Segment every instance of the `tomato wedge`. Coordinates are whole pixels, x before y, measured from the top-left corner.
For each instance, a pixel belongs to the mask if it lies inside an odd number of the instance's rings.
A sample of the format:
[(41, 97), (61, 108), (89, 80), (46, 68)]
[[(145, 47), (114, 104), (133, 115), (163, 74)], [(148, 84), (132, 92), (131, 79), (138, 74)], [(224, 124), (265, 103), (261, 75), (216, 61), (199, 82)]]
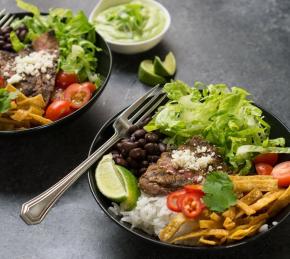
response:
[(288, 161), (280, 163), (273, 168), (272, 172), (272, 176), (277, 179), (278, 179), (278, 185), (281, 187), (286, 187), (290, 185), (290, 161)]
[(202, 211), (204, 207), (204, 206), (201, 201), (199, 194), (200, 193), (196, 193), (190, 192), (192, 193), (186, 193), (183, 198), (182, 203), (182, 211), (185, 216), (189, 218), (194, 218), (198, 216)]
[(186, 192), (183, 188), (182, 190), (178, 190), (174, 192), (173, 192), (167, 196), (167, 207), (171, 210), (177, 212), (181, 212), (181, 208), (178, 203), (178, 199), (180, 199), (184, 194), (185, 196)]
[(59, 88), (65, 89), (70, 85), (78, 82), (78, 78), (76, 74), (74, 73), (68, 73), (63, 71), (59, 71), (56, 77), (56, 86)]
[(83, 85), (75, 83), (76, 84), (72, 84), (64, 90), (64, 98), (71, 103), (71, 107), (75, 109), (77, 109), (85, 105), (90, 99), (92, 95), (92, 94), (88, 86)]
[(70, 102), (63, 100), (56, 100), (49, 105), (46, 111), (45, 117), (50, 120), (55, 121), (69, 114), (71, 111), (70, 104), (71, 106)]
[(254, 162), (255, 164), (260, 163), (265, 163), (270, 165), (273, 166), (277, 163), (278, 159), (278, 154), (276, 153), (266, 153), (264, 154), (260, 154), (255, 157)]
[(271, 165), (264, 163), (257, 163), (255, 166), (256, 170), (259, 175), (271, 175), (273, 168)]

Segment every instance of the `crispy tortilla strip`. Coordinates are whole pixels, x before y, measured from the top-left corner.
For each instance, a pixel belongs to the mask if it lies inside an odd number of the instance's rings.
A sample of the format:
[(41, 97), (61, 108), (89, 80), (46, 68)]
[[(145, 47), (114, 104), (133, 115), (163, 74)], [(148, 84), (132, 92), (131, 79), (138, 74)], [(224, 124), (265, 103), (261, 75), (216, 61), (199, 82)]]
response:
[(226, 230), (230, 230), (234, 228), (236, 225), (237, 224), (228, 217), (226, 217), (223, 223), (223, 225)]
[(14, 120), (20, 122), (25, 121), (23, 120), (28, 120), (30, 119), (29, 114), (29, 112), (25, 110), (19, 109), (20, 110), (16, 110), (12, 116), (9, 116)]
[(202, 236), (199, 240), (199, 244), (200, 243), (208, 245), (216, 245), (219, 243), (217, 241), (206, 239)]
[(265, 221), (263, 221), (258, 224), (250, 226), (248, 225), (242, 225), (234, 229), (230, 235), (229, 235), (228, 239), (231, 240), (239, 240), (251, 235), (255, 234), (258, 229), (263, 225)]
[(237, 201), (236, 205), (249, 216), (256, 213), (256, 210), (253, 209), (245, 203), (240, 200), (237, 200)]
[(263, 194), (260, 190), (255, 188), (256, 189), (251, 190), (250, 192), (240, 199), (240, 201), (246, 204), (246, 205), (250, 205), (255, 202), (263, 196)]
[(182, 213), (178, 213), (170, 222), (167, 226), (160, 231), (159, 236), (160, 240), (163, 241), (167, 241), (173, 237), (174, 235), (179, 229), (182, 225), (182, 224), (186, 222), (187, 219), (186, 218)]
[(32, 97), (26, 97), (26, 99), (19, 101), (17, 101), (17, 104), (20, 108), (21, 106), (25, 106), (29, 105), (27, 106), (33, 105), (38, 106), (42, 108), (46, 107), (45, 106), (45, 103), (43, 98), (42, 95), (39, 94), (39, 95)]
[(281, 195), (271, 206), (268, 210), (268, 214), (272, 217), (276, 215), (281, 209), (285, 207), (289, 204), (290, 204), (290, 185)]
[(250, 208), (256, 211), (258, 211), (266, 207), (272, 202), (276, 200), (281, 196), (284, 191), (285, 190), (277, 190), (279, 191), (275, 191), (265, 197), (264, 197), (260, 199), (255, 203), (251, 205), (250, 204)]
[(229, 231), (228, 231), (224, 229), (211, 229), (207, 231), (206, 230), (205, 236), (214, 236), (219, 239), (221, 238), (229, 235)]
[[(272, 178), (268, 178), (264, 179), (263, 178), (259, 179), (254, 178), (254, 179), (249, 178), (251, 179), (237, 180), (232, 180), (234, 185), (234, 188), (235, 192), (241, 192), (246, 193), (244, 192), (249, 192), (254, 189), (258, 189), (263, 192), (274, 191), (278, 190), (278, 183), (277, 179)], [(252, 176), (245, 176), (247, 178)]]
[(220, 225), (217, 221), (211, 220), (199, 220), (199, 225), (200, 229), (209, 229), (216, 228), (220, 227)]
[(233, 181), (244, 180), (242, 181), (248, 180), (252, 180), (267, 179), (272, 179), (274, 178), (270, 175), (250, 175), (246, 176), (236, 175), (229, 175), (230, 179)]
[(231, 219), (232, 220), (235, 218), (236, 214), (236, 207), (233, 206), (231, 207), (222, 214), (225, 218), (227, 217)]
[(52, 121), (48, 119), (38, 115), (30, 113), (31, 114), (29, 114), (31, 118), (34, 118), (32, 119), (38, 123), (36, 124), (45, 125), (51, 123), (52, 123)]
[(262, 213), (262, 214), (255, 216), (250, 216), (243, 218), (237, 219), (236, 222), (237, 226), (242, 225), (255, 225), (263, 221), (264, 221), (269, 218), (269, 214), (267, 213)]
[(186, 235), (184, 235), (180, 237), (176, 238), (171, 241), (171, 243), (179, 243), (181, 241), (188, 241), (192, 239), (195, 239), (204, 235), (205, 235), (205, 233), (209, 231), (206, 230), (200, 230), (193, 232)]
[(221, 215), (220, 217), (217, 213), (214, 212), (210, 214), (210, 218), (215, 221), (218, 222), (220, 222), (222, 218), (221, 219)]

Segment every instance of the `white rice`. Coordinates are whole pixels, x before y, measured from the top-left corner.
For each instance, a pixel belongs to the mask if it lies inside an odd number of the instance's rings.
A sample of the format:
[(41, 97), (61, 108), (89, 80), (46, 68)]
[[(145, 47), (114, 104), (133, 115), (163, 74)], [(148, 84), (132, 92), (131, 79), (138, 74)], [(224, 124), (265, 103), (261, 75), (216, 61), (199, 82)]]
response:
[(155, 234), (158, 236), (161, 229), (165, 227), (169, 222), (170, 220), (176, 213), (168, 209), (166, 203), (166, 196), (152, 197), (142, 193), (138, 200), (135, 208), (131, 211), (123, 211), (118, 204), (112, 203), (113, 206), (108, 209), (114, 214), (122, 216), (121, 221), (127, 222), (132, 224), (132, 228), (137, 228), (141, 229), (151, 235)]

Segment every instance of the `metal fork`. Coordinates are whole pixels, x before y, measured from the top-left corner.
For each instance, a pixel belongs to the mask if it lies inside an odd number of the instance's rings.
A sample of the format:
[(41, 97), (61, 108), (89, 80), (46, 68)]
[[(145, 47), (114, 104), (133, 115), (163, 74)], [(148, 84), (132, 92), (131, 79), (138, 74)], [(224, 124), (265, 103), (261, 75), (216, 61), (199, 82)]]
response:
[(156, 86), (136, 101), (129, 107), (117, 118), (113, 124), (113, 127), (115, 132), (111, 138), (99, 148), (90, 156), (61, 180), (44, 192), (22, 205), (20, 217), (29, 225), (33, 224), (37, 224), (41, 222), (54, 204), (71, 185), (82, 175), (111, 147), (118, 142), (121, 138), (126, 136), (128, 128), (139, 123), (151, 114), (162, 102), (166, 97), (162, 92), (162, 87)]
[(0, 28), (2, 29), (8, 26), (9, 25), (10, 25), (14, 18), (14, 15), (11, 16), (9, 13), (5, 14), (6, 10), (7, 9), (2, 9), (0, 12)]

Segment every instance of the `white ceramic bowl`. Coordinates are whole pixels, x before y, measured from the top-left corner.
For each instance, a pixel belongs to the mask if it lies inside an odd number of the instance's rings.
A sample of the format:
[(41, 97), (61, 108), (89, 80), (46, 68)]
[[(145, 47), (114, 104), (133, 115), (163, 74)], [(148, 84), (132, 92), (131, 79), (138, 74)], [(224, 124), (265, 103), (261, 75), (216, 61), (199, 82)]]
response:
[[(158, 2), (153, 0), (141, 0), (144, 2), (149, 2), (154, 5), (158, 8), (164, 13), (166, 18), (166, 22), (164, 27), (162, 31), (157, 35), (152, 38), (147, 40), (129, 43), (126, 42), (114, 41), (105, 37), (103, 37), (108, 43), (112, 51), (124, 54), (134, 54), (144, 52), (152, 48), (158, 44), (162, 39), (169, 28), (171, 23), (171, 18), (169, 13), (165, 7)], [(130, 2), (132, 0), (100, 0), (89, 16), (89, 21), (93, 24), (93, 17), (103, 11), (113, 6)]]

